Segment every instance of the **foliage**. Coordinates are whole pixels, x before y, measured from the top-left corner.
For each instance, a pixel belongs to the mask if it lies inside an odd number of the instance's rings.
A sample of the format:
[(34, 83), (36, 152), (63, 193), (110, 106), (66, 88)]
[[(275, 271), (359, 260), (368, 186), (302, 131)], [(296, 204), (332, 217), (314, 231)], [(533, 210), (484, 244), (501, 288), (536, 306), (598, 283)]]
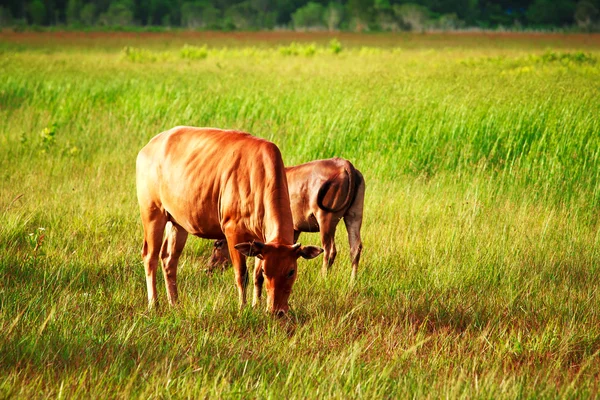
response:
[(180, 54), (182, 58), (187, 59), (194, 60), (207, 58), (208, 54), (208, 50), (206, 45), (201, 47), (193, 46), (187, 44), (181, 49)]
[(74, 25), (81, 21), (80, 20), (82, 8), (82, 4), (81, 0), (69, 0), (67, 4), (66, 17), (66, 22), (70, 25)]
[(92, 3), (88, 3), (83, 6), (81, 10), (80, 15), (81, 22), (89, 26), (93, 25), (95, 21), (96, 15), (96, 6)]
[(138, 63), (151, 62), (157, 61), (161, 55), (146, 49), (142, 49), (126, 46), (121, 53), (123, 58), (129, 61)]
[(399, 19), (403, 24), (406, 27), (410, 30), (418, 31), (422, 31), (425, 27), (426, 24), (429, 19), (428, 12), (427, 8), (413, 3), (405, 3), (407, 4), (398, 5), (394, 6), (394, 13)]
[(351, 20), (351, 24), (357, 32), (361, 32), (366, 29), (368, 25), (372, 18), (373, 4), (373, 0), (348, 0), (346, 6), (349, 12), (347, 13)]
[[(147, 18), (147, 22), (152, 25), (157, 25), (170, 26), (172, 21), (171, 14), (172, 10), (176, 13), (178, 11), (177, 7), (173, 7), (172, 1), (168, 0), (150, 0), (148, 9)], [(177, 20), (177, 24), (179, 24), (180, 20), (179, 18), (175, 18), (173, 21)], [(133, 6), (128, 9), (133, 9)]]
[(40, 25), (44, 23), (46, 19), (46, 12), (47, 12), (45, 4), (40, 0), (34, 0), (28, 4), (28, 12), (30, 20), (33, 24)]
[(34, 260), (41, 256), (44, 256), (43, 246), (45, 235), (45, 228), (40, 227), (33, 232), (29, 233), (28, 237), (28, 241), (30, 248), (31, 252), (30, 257)]
[(389, 0), (376, 0), (374, 4), (374, 8), (376, 12), (378, 26), (383, 30), (392, 31), (397, 31), (400, 27), (401, 23), (395, 14), (392, 6)]
[(46, 151), (53, 147), (55, 143), (55, 137), (57, 126), (55, 122), (51, 125), (43, 129), (40, 135), (41, 139), (41, 146), (44, 151)]
[(329, 50), (330, 50), (332, 54), (339, 54), (342, 50), (342, 45), (340, 41), (336, 38), (333, 38), (329, 43)]
[(125, 1), (117, 2), (111, 3), (110, 8), (104, 13), (100, 14), (98, 20), (99, 24), (103, 25), (112, 26), (126, 26), (132, 24), (133, 20), (133, 13), (130, 5)]
[(0, 7), (0, 28), (5, 27), (11, 26), (13, 23), (13, 19), (12, 14), (8, 8), (1, 6)]
[(542, 63), (556, 62), (560, 62), (564, 64), (568, 64), (572, 63), (579, 64), (586, 64), (595, 65), (597, 62), (597, 57), (589, 53), (581, 52), (560, 52), (546, 51), (539, 59)]
[[(323, 27), (324, 23), (325, 8), (321, 4), (313, 2), (309, 2), (309, 3), (292, 14), (292, 18), (293, 24), (296, 29), (307, 28), (319, 28)], [(332, 25), (333, 23), (336, 21), (332, 21)]]
[(437, 21), (437, 26), (443, 30), (452, 30), (464, 27), (465, 25), (464, 21), (459, 19), (456, 13), (449, 14), (445, 14), (439, 17)]
[(535, 0), (531, 7), (528, 9), (527, 14), (528, 19), (534, 24), (552, 26), (563, 26), (572, 21), (575, 9), (575, 2), (568, 0)]
[(279, 54), (287, 56), (296, 56), (300, 55), (307, 56), (311, 56), (315, 54), (317, 50), (316, 44), (312, 43), (303, 45), (295, 42), (293, 42), (288, 46), (283, 46), (279, 47)]
[(214, 28), (218, 26), (216, 24), (220, 17), (220, 11), (208, 2), (201, 2), (197, 1), (193, 2), (184, 2), (181, 8), (181, 25), (190, 28)]
[(576, 5), (574, 17), (576, 22), (579, 27), (585, 30), (591, 30), (600, 24), (600, 12), (597, 6), (590, 0), (581, 0)]
[(323, 18), (325, 23), (329, 31), (333, 31), (338, 29), (343, 19), (344, 15), (344, 10), (343, 6), (339, 3), (335, 2), (329, 2), (328, 6), (324, 9)]
[(232, 23), (236, 29), (247, 29), (252, 28), (254, 24), (253, 21), (255, 17), (255, 13), (251, 6), (249, 2), (244, 2), (234, 5), (227, 9), (225, 14), (227, 18), (231, 20)]

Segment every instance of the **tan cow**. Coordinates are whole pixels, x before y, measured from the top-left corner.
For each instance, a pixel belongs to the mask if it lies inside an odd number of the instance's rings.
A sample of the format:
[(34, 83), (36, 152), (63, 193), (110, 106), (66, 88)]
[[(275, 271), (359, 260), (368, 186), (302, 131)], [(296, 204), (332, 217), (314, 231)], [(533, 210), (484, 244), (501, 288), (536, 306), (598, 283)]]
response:
[[(285, 171), (279, 148), (272, 143), (246, 133), (208, 128), (176, 127), (153, 138), (139, 153), (137, 159), (137, 193), (144, 230), (144, 238), (142, 254), (146, 273), (149, 307), (156, 302), (156, 271), (160, 254), (170, 304), (175, 304), (178, 296), (176, 282), (178, 260), (186, 242), (188, 233), (202, 238), (215, 239), (226, 238), (235, 272), (235, 279), (239, 294), (240, 308), (246, 303), (246, 287), (248, 279), (245, 256), (255, 256), (261, 259), (268, 300), (268, 310), (280, 315), (288, 311), (288, 299), (297, 274), (297, 257), (309, 259), (318, 256), (323, 250), (317, 247), (294, 244), (294, 232)], [(163, 241), (165, 226), (167, 231)]]
[[(325, 274), (334, 261), (337, 253), (334, 240), (337, 223), (343, 218), (346, 225), (350, 247), (352, 264), (351, 280), (355, 278), (362, 249), (360, 234), (362, 222), (365, 187), (365, 182), (363, 176), (349, 161), (339, 158), (323, 160), (318, 160), (296, 166), (286, 168), (294, 228), (294, 242), (298, 239), (301, 232), (320, 232), (322, 244), (325, 250), (323, 265), (323, 273)], [(216, 267), (223, 266), (227, 263), (229, 255), (225, 240), (218, 240), (214, 242), (214, 247), (209, 266), (211, 270)]]

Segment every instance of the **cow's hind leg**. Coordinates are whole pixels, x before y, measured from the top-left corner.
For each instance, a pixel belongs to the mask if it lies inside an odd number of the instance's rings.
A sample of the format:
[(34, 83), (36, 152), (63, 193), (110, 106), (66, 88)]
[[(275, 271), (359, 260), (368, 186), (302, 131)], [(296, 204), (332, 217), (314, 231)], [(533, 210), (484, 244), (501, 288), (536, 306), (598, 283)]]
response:
[(362, 219), (358, 219), (354, 218), (344, 217), (344, 220), (348, 234), (349, 243), (350, 249), (350, 254), (352, 265), (351, 279), (352, 281), (356, 278), (358, 266), (360, 259), (361, 254), (363, 247), (360, 235), (360, 231)]
[(158, 264), (158, 259), (165, 226), (167, 219), (165, 214), (161, 210), (156, 207), (140, 207), (144, 233), (144, 238), (142, 250), (142, 256), (145, 269), (148, 299), (148, 307), (151, 308), (157, 304), (156, 281), (156, 272)]
[(324, 249), (324, 254), (322, 270), (322, 275), (326, 276), (330, 267), (332, 266), (335, 260), (337, 252), (335, 244), (335, 234), (337, 223), (340, 221), (330, 213), (323, 212), (317, 217), (319, 225), (321, 241)]
[(182, 227), (171, 222), (168, 222), (166, 229), (166, 235), (162, 244), (161, 255), (164, 279), (169, 302), (171, 305), (175, 305), (178, 299), (177, 284), (177, 269), (179, 258), (187, 240), (188, 234)]
[(363, 246), (360, 234), (362, 224), (363, 214), (364, 195), (365, 189), (364, 179), (359, 175), (361, 182), (358, 187), (358, 190), (355, 199), (353, 203), (344, 216), (344, 222), (347, 230), (350, 249), (350, 253), (352, 265), (351, 282), (356, 278), (358, 266)]

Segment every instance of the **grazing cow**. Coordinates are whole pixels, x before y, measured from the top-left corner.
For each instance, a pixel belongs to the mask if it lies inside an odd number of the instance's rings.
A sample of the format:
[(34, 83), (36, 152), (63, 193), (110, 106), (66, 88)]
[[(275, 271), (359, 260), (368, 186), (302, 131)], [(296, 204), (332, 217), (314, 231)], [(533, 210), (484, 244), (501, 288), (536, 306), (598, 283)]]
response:
[[(286, 172), (290, 197), (290, 202), (294, 224), (294, 242), (298, 239), (301, 232), (320, 232), (321, 239), (324, 250), (323, 273), (325, 274), (334, 261), (337, 253), (334, 240), (336, 227), (340, 219), (344, 219), (347, 230), (351, 253), (352, 267), (351, 279), (355, 279), (362, 248), (360, 230), (362, 223), (365, 183), (363, 176), (349, 161), (338, 158), (319, 160), (296, 166), (286, 168)], [(229, 255), (226, 240), (216, 240), (210, 262), (210, 269), (224, 265), (228, 260)]]
[[(142, 253), (145, 267), (149, 307), (156, 302), (156, 271), (160, 254), (169, 302), (173, 306), (177, 300), (177, 264), (189, 233), (202, 238), (215, 239), (226, 238), (235, 272), (235, 281), (238, 289), (240, 308), (246, 303), (247, 270), (245, 256), (256, 256), (262, 260), (263, 272), (261, 277), (266, 283), (268, 301), (267, 306), (271, 312), (281, 315), (288, 311), (288, 299), (297, 274), (297, 257), (309, 259), (318, 256), (323, 250), (317, 247), (294, 244), (294, 232), (285, 171), (279, 148), (272, 143), (246, 133), (208, 128), (176, 127), (153, 138), (139, 153), (137, 159), (137, 193), (144, 230), (144, 239)], [(165, 226), (167, 231), (163, 241)]]

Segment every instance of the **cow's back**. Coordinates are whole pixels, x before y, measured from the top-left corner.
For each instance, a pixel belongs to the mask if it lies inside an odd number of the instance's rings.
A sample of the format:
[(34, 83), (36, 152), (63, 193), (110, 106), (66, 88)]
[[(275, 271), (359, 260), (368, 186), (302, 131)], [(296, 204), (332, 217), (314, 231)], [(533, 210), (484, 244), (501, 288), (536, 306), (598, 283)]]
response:
[(291, 212), (289, 208), (289, 201), (282, 204), (279, 198), (284, 194), (286, 199), (288, 195), (283, 164), (279, 151), (275, 145), (246, 133), (208, 128), (176, 127), (153, 138), (140, 152), (137, 163), (138, 185), (138, 198), (141, 190), (175, 222), (194, 235), (207, 238), (223, 238), (223, 224), (234, 221), (251, 239), (255, 237), (265, 241), (265, 218), (271, 218), (271, 224), (291, 223)]

